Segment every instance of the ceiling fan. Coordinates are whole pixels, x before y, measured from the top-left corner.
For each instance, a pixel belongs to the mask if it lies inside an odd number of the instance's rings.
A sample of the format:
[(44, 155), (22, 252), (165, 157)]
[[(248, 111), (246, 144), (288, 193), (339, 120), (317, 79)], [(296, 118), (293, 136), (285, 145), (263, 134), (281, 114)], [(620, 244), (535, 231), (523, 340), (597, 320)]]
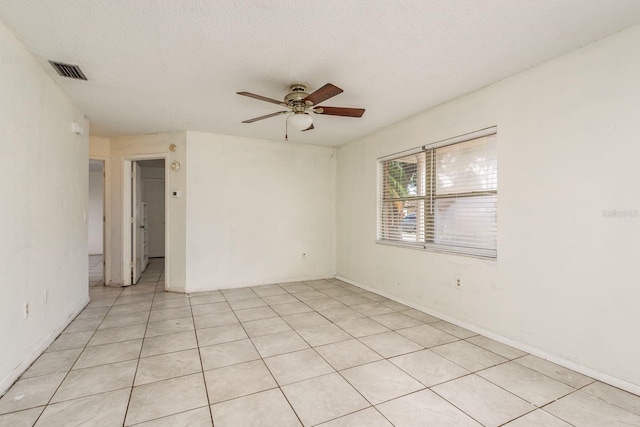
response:
[(366, 109), (319, 106), (317, 105), (343, 92), (343, 90), (332, 84), (328, 83), (314, 92), (310, 94), (306, 92), (307, 87), (302, 84), (292, 84), (290, 87), (291, 92), (284, 97), (284, 101), (281, 101), (247, 92), (237, 92), (237, 94), (245, 96), (286, 107), (288, 109), (274, 113), (243, 121), (242, 123), (250, 123), (284, 114), (290, 114), (287, 120), (288, 124), (300, 130), (305, 131), (314, 129), (313, 120), (309, 112), (317, 114), (351, 117), (361, 117), (364, 113)]

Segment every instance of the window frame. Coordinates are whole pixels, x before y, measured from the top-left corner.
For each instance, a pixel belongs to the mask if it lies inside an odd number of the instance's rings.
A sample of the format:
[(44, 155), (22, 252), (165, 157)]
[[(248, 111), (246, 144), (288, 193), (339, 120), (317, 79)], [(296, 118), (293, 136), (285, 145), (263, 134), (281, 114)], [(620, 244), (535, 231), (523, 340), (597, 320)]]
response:
[[(435, 205), (437, 199), (464, 198), (496, 196), (496, 210), (498, 190), (497, 185), (495, 190), (463, 192), (451, 192), (443, 194), (437, 194), (436, 187), (436, 149), (492, 135), (497, 135), (497, 125), (487, 128), (443, 140), (441, 140), (418, 147), (378, 158), (377, 169), (377, 199), (376, 244), (387, 245), (443, 253), (474, 257), (492, 260), (497, 260), (497, 228), (496, 232), (496, 249), (490, 249), (476, 248), (435, 243), (436, 236), (435, 231), (428, 242), (425, 230), (434, 227), (436, 219)], [(424, 178), (425, 194), (395, 199), (384, 199), (385, 183), (385, 177), (384, 168), (387, 162), (420, 153), (425, 153)], [(383, 230), (383, 205), (391, 201), (406, 201), (415, 200), (423, 206), (416, 213), (416, 242), (410, 241), (382, 238)], [(497, 226), (497, 210), (496, 212), (496, 228)], [(496, 174), (498, 173), (496, 160)], [(418, 226), (422, 220), (422, 227)]]

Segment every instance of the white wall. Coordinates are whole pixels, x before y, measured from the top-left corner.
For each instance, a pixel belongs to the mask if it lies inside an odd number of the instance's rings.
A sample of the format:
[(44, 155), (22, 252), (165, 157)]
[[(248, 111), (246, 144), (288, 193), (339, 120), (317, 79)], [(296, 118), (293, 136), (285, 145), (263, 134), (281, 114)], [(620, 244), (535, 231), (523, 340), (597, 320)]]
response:
[(89, 170), (89, 179), (88, 222), (88, 248), (89, 254), (103, 254), (103, 209), (104, 201), (103, 197), (104, 187), (103, 172), (99, 171)]
[[(640, 77), (640, 30), (637, 26), (486, 88), (423, 113), (339, 149), (338, 156), (337, 231), (337, 274), (472, 327), (513, 341), (526, 348), (608, 380), (633, 392), (640, 393), (640, 341), (638, 335), (640, 290), (637, 264), (640, 257), (640, 218), (603, 218), (602, 209), (640, 209), (640, 143)], [(499, 198), (498, 219), (498, 261), (492, 261), (385, 246), (376, 244), (376, 158), (391, 153), (491, 126), (498, 125)], [(463, 281), (460, 290), (453, 286), (457, 277)]]
[[(112, 273), (111, 285), (123, 284), (122, 244), (123, 240), (123, 214), (122, 205), (123, 191), (124, 161), (140, 155), (168, 155), (170, 165), (174, 161), (178, 161), (181, 165), (180, 171), (170, 171), (169, 178), (166, 184), (170, 190), (182, 190), (182, 197), (168, 199), (168, 212), (169, 246), (165, 248), (167, 260), (165, 266), (166, 289), (171, 291), (184, 292), (186, 284), (185, 250), (186, 240), (186, 173), (187, 169), (186, 138), (186, 132), (173, 132), (169, 133), (136, 136), (118, 137), (111, 139), (111, 197), (112, 207), (111, 240)], [(177, 147), (174, 153), (168, 149), (174, 143)]]
[[(88, 302), (87, 224), (85, 218), (88, 202), (88, 124), (81, 113), (69, 100), (18, 40), (0, 23), (0, 132), (0, 180), (2, 187), (0, 206), (0, 392), (1, 395)], [(73, 121), (79, 122), (85, 130), (85, 137), (73, 134), (70, 127)], [(30, 312), (27, 319), (23, 318), (25, 302), (29, 304)], [(44, 291), (48, 292), (48, 302), (44, 302)]]
[(335, 273), (335, 155), (334, 148), (267, 141), (194, 132), (187, 132), (188, 154), (187, 259), (187, 286), (189, 291), (218, 289), (315, 278), (332, 277)]

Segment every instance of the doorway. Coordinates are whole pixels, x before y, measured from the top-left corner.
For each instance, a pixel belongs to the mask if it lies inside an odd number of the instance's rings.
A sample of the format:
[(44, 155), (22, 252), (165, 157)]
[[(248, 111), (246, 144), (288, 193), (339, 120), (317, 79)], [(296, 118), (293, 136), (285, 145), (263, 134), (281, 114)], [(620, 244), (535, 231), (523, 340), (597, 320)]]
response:
[(105, 178), (105, 160), (89, 159), (89, 177), (88, 212), (87, 216), (88, 230), (88, 270), (89, 274), (88, 281), (89, 287), (103, 285), (105, 284)]
[(164, 285), (166, 265), (168, 265), (167, 228), (166, 177), (165, 158), (155, 158), (150, 155), (134, 157), (124, 161), (124, 166), (126, 175), (125, 184), (125, 192), (123, 200), (123, 209), (126, 221), (130, 223), (132, 227), (125, 227), (123, 243), (124, 269), (124, 286), (155, 281)]

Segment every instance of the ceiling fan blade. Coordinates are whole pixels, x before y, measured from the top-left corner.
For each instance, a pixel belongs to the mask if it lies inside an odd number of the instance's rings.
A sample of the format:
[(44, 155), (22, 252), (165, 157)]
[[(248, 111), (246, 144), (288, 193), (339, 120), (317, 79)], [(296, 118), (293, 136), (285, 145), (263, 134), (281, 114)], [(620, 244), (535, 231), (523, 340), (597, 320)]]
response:
[(314, 128), (313, 122), (307, 129), (302, 130), (303, 132), (306, 131), (313, 130)]
[(289, 111), (281, 111), (279, 112), (278, 112), (262, 116), (251, 119), (246, 120), (241, 123), (251, 123), (268, 118), (277, 116), (283, 114), (289, 113)]
[(310, 101), (314, 106), (343, 92), (343, 90), (332, 84), (328, 83), (309, 95), (303, 100)]
[(267, 102), (276, 104), (280, 105), (284, 105), (284, 103), (280, 101), (251, 93), (247, 92), (237, 92), (237, 94), (260, 100)]
[(313, 110), (317, 114), (330, 115), (350, 117), (362, 117), (366, 109), (354, 108), (330, 107), (323, 106)]

